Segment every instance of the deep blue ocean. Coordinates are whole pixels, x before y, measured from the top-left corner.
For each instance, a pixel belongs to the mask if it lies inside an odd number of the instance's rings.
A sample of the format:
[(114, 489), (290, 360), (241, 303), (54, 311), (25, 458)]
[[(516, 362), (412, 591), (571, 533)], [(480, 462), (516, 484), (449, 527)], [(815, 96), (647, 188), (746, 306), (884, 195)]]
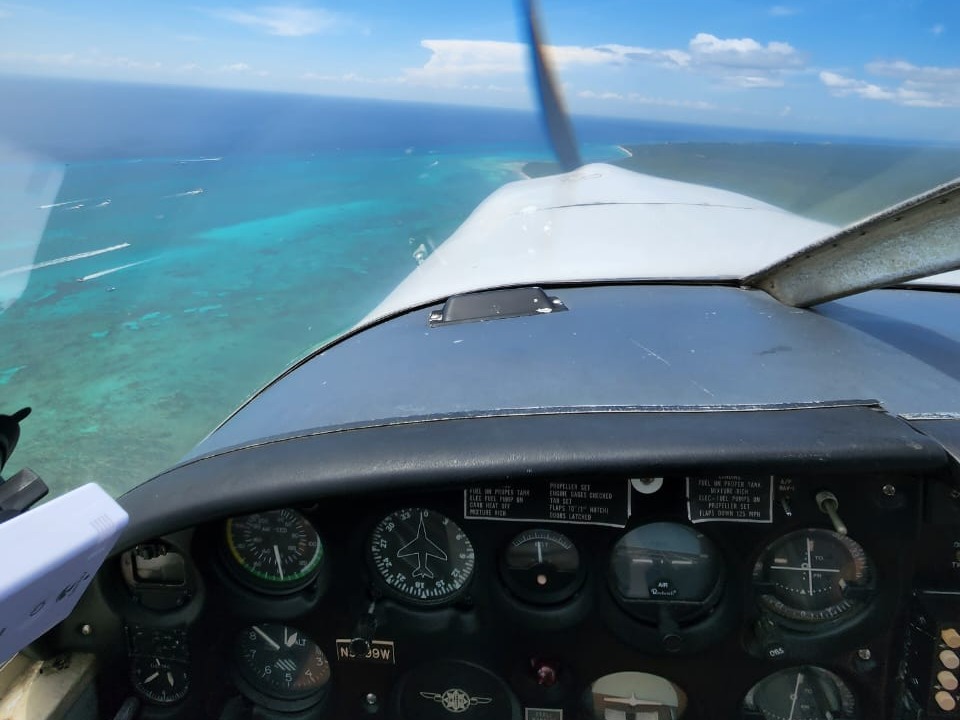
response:
[[(551, 159), (538, 119), (533, 113), (348, 99), (66, 81), (0, 78), (0, 302), (0, 413), (34, 407), (8, 472), (28, 464), (58, 492), (94, 480), (117, 494), (175, 462), (245, 398), (295, 359), (356, 323), (416, 266), (415, 250), (439, 245), (492, 190), (519, 177), (524, 162)], [(853, 139), (808, 137), (758, 131), (578, 117), (576, 128), (586, 159), (612, 161), (626, 154), (616, 146), (674, 143), (845, 143)]]

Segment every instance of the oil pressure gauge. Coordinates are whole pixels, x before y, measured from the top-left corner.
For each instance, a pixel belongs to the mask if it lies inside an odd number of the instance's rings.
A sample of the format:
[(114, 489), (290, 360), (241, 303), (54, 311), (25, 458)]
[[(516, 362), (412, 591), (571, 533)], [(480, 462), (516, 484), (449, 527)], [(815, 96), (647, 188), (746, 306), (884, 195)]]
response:
[(507, 587), (520, 599), (533, 604), (544, 605), (561, 603), (572, 597), (583, 584), (585, 572), (577, 547), (568, 537), (554, 530), (539, 528), (524, 531), (513, 538), (503, 552), (501, 560), (501, 575)]
[(822, 529), (806, 529), (784, 535), (766, 548), (755, 565), (753, 576), (760, 605), (770, 611), (782, 621), (802, 627), (838, 620), (853, 615), (865, 605), (873, 591), (873, 567), (863, 548), (848, 536)]

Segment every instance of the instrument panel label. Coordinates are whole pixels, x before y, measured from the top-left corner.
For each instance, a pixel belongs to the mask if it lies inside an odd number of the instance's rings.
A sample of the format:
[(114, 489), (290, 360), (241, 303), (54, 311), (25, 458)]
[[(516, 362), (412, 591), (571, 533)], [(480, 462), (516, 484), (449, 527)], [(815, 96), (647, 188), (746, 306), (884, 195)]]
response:
[(710, 477), (686, 477), (688, 516), (692, 523), (720, 521), (748, 523), (773, 523), (773, 477), (747, 477), (736, 475)]
[(472, 487), (464, 490), (464, 518), (524, 522), (549, 522), (624, 527), (630, 515), (631, 492), (629, 480), (603, 480), (586, 481), (564, 480), (551, 480), (518, 484), (508, 484)]
[(352, 648), (353, 639), (336, 639), (336, 655), (338, 660), (342, 662), (361, 662), (396, 665), (394, 641), (373, 640), (365, 653), (359, 654)]
[(526, 708), (525, 713), (524, 720), (563, 720), (563, 709), (545, 708)]

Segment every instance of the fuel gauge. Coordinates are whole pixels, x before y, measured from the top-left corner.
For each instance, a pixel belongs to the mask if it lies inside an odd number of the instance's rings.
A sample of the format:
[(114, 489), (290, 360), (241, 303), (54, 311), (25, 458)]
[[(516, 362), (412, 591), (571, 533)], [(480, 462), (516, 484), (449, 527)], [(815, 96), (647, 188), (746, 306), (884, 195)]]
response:
[(537, 528), (524, 531), (511, 540), (503, 553), (501, 561), (501, 574), (506, 585), (517, 597), (532, 604), (545, 605), (562, 603), (571, 598), (582, 586), (585, 574), (579, 551), (573, 541), (561, 533), (550, 529)]

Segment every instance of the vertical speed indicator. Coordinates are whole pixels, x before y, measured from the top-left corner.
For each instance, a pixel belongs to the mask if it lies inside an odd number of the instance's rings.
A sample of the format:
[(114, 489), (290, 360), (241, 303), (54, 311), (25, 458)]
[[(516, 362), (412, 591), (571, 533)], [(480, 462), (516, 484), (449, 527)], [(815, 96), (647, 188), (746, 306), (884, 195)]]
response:
[(452, 602), (464, 594), (474, 571), (475, 559), (473, 545), (460, 527), (442, 514), (421, 508), (408, 508), (392, 513), (379, 522), (371, 534), (368, 546), (368, 558), (378, 584), (391, 596), (416, 606), (435, 606)]

